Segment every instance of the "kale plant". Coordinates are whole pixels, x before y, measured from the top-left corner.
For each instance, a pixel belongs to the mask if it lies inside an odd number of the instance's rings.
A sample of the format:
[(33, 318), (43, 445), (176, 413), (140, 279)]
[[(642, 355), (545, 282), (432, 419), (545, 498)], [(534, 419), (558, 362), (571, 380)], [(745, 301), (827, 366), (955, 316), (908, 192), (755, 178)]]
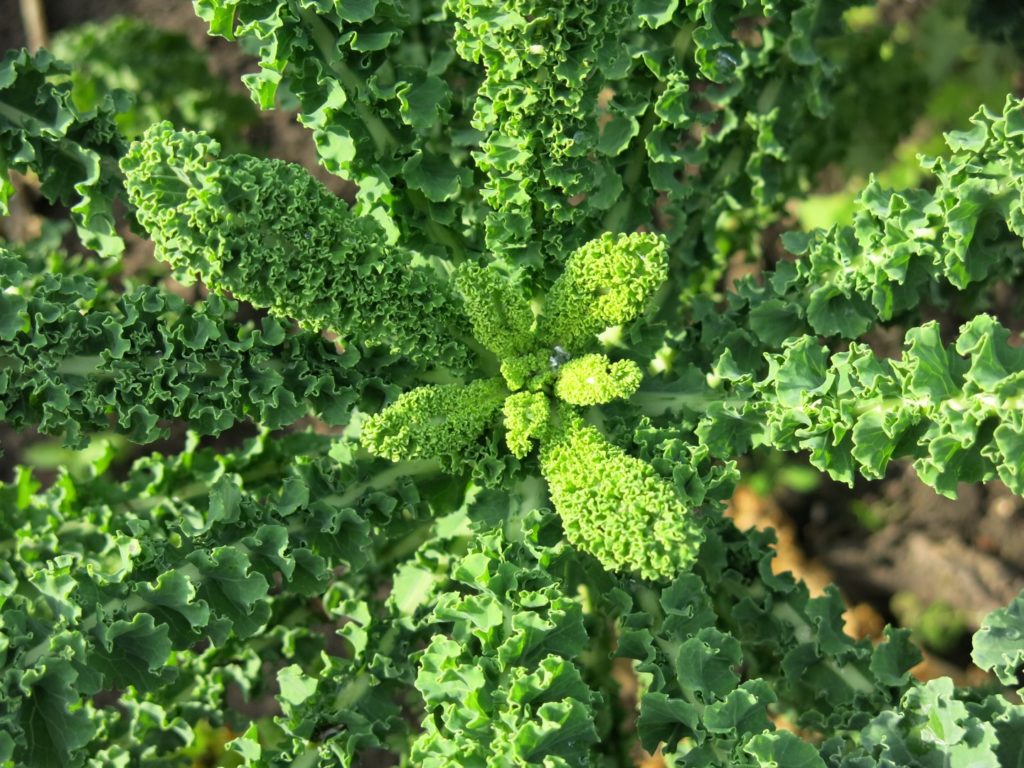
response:
[[(1013, 767), (1024, 760), (1024, 709), (1014, 697), (1024, 663), (1024, 595), (988, 616), (974, 639), (974, 662), (995, 675), (986, 689), (957, 688), (947, 677), (918, 683), (908, 671), (921, 658), (906, 630), (887, 628), (879, 645), (845, 635), (838, 589), (811, 598), (804, 583), (772, 571), (773, 534), (736, 528), (723, 511), (740, 478), (739, 459), (758, 448), (802, 453), (833, 479), (878, 478), (899, 458), (940, 493), (995, 479), (1024, 494), (1024, 352), (995, 314), (975, 313), (957, 332), (925, 319), (933, 308), (986, 300), (995, 282), (1015, 280), (1024, 261), (1024, 101), (987, 105), (921, 164), (922, 188), (892, 189), (872, 177), (855, 200), (851, 222), (776, 237), (788, 201), (806, 196), (817, 173), (846, 154), (859, 120), (875, 120), (882, 136), (901, 118), (857, 102), (863, 38), (849, 28), (849, 0), (193, 0), (212, 34), (240, 41), (260, 62), (245, 81), (259, 107), (294, 106), (325, 168), (359, 188), (350, 206), (300, 166), (226, 147), (207, 111), (228, 97), (177, 100), (197, 79), (131, 100), (116, 51), (163, 44), (131, 23), (90, 29), (62, 45), (92, 68), (14, 50), (0, 62), (0, 167), (33, 177), (43, 198), (67, 206), (85, 253), (66, 252), (55, 234), (0, 248), (0, 418), (8, 427), (59, 436), (85, 457), (45, 481), (22, 466), (0, 492), (0, 766), (90, 766), (628, 766), (646, 749), (671, 766), (753, 768)], [(120, 272), (127, 227), (149, 238), (176, 278), (209, 290), (190, 303), (158, 281)], [(874, 328), (905, 329), (902, 353), (883, 357), (867, 343)], [(725, 280), (726, 262), (743, 252), (766, 266), (742, 280)], [(123, 467), (116, 434), (150, 449)], [(0, 206), (16, 188), (1, 176)], [(637, 690), (622, 696), (623, 672)]]

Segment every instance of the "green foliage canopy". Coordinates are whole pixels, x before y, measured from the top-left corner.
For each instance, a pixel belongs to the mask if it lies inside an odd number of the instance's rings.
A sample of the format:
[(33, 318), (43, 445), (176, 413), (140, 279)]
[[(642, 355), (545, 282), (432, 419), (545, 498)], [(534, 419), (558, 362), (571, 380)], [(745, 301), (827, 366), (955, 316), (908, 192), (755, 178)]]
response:
[[(1021, 683), (1021, 598), (983, 618), (972, 658), (995, 677), (987, 690), (911, 678), (919, 655), (906, 630), (887, 628), (879, 645), (845, 635), (838, 589), (812, 598), (803, 583), (772, 571), (772, 533), (739, 530), (721, 513), (740, 478), (737, 459), (759, 446), (808, 453), (813, 465), (841, 481), (879, 477), (893, 459), (911, 458), (921, 478), (941, 492), (996, 478), (1024, 493), (1021, 350), (995, 313), (974, 312), (956, 333), (925, 317), (931, 308), (983, 301), (997, 279), (1014, 279), (1024, 258), (1024, 103), (1009, 96), (1000, 112), (985, 108), (920, 166), (932, 183), (896, 191), (871, 178), (855, 202), (851, 225), (788, 234), (763, 271), (726, 285), (721, 279), (726, 256), (765, 256), (770, 230), (828, 163), (844, 156), (855, 114), (846, 90), (871, 45), (848, 28), (847, 1), (506, 0), (194, 0), (209, 29), (258, 53), (259, 71), (244, 78), (260, 108), (295, 105), (325, 167), (359, 186), (351, 208), (300, 166), (223, 147), (202, 125), (175, 125), (177, 101), (112, 89), (86, 103), (83, 77), (45, 53), (11, 52), (0, 63), (0, 168), (34, 176), (45, 199), (68, 206), (81, 244), (102, 258), (68, 255), (56, 235), (0, 248), (0, 420), (13, 429), (31, 428), (91, 452), (47, 482), (22, 466), (0, 490), (0, 767), (19, 766), (356, 766), (380, 749), (417, 767), (629, 765), (639, 745), (678, 766), (856, 768), (1013, 765), (1024, 749), (1024, 708), (1003, 694)], [(188, 303), (150, 275), (127, 275), (119, 261), (128, 225), (149, 237), (176, 277), (203, 283), (210, 295)], [(877, 355), (865, 334), (882, 323), (905, 329), (901, 354)], [(636, 680), (636, 703), (622, 701), (613, 670), (626, 664)], [(151, 448), (126, 463), (111, 432)], [(68, 45), (69, 55), (109, 33), (95, 28)]]

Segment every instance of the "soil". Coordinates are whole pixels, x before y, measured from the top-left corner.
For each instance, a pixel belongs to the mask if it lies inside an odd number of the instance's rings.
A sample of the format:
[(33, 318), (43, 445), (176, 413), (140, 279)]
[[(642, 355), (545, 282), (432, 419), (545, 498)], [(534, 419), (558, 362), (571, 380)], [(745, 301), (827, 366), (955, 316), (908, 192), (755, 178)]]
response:
[[(857, 484), (852, 492), (845, 486), (827, 480), (813, 495), (782, 494), (783, 506), (800, 526), (802, 547), (834, 572), (851, 598), (873, 601), (900, 590), (911, 590), (927, 602), (943, 600), (963, 612), (979, 616), (1010, 601), (1024, 585), (1024, 503), (996, 480), (983, 487), (961, 483), (956, 500), (943, 497), (919, 481), (911, 466), (900, 463), (881, 482)], [(874, 519), (865, 526), (864, 514)]]
[[(968, 630), (974, 628), (985, 613), (1008, 602), (1024, 585), (1024, 502), (996, 481), (984, 487), (962, 486), (958, 500), (944, 499), (922, 484), (907, 465), (895, 465), (883, 481), (858, 483), (853, 490), (826, 480), (810, 494), (780, 488), (767, 500), (742, 489), (734, 501), (733, 511), (742, 526), (771, 524), (781, 532), (779, 568), (796, 570), (818, 589), (834, 579), (854, 609), (849, 615), (851, 630), (860, 635), (876, 635), (883, 620), (894, 620), (893, 596), (910, 590), (922, 603), (945, 602), (964, 615)], [(212, 71), (243, 91), (239, 76), (256, 68), (255, 61), (229, 42), (208, 36), (203, 22), (194, 17), (190, 0), (48, 0), (43, 4), (51, 31), (120, 13), (135, 14), (158, 26), (187, 34), (196, 46), (208, 54)], [(352, 186), (318, 168), (313, 144), (307, 132), (286, 112), (267, 113), (253, 142), (267, 154), (303, 164), (340, 194), (350, 196)], [(16, 0), (0, 0), (0, 13), (7, 22), (0, 29), (0, 45), (5, 49), (25, 44)], [(7, 467), (34, 435), (1, 433)], [(967, 649), (962, 644), (946, 655), (962, 670), (968, 663)]]

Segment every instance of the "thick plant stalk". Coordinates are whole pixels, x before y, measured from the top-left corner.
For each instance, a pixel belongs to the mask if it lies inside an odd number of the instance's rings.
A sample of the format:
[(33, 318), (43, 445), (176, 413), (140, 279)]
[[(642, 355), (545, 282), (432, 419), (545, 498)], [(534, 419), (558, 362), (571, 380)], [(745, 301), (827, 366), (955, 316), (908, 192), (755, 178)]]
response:
[(49, 35), (44, 6), (42, 0), (19, 0), (20, 11), (28, 48), (32, 53), (49, 46)]

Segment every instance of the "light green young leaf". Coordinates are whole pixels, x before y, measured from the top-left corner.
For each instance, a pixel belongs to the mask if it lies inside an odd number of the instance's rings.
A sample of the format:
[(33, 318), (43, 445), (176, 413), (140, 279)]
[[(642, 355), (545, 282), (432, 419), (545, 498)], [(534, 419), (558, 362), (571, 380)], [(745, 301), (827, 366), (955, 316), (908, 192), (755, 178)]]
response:
[(973, 638), (972, 659), (980, 668), (994, 672), (1002, 683), (1009, 686), (1021, 686), (1020, 673), (1024, 665), (1024, 590), (1007, 607), (998, 609), (987, 615), (983, 620), (980, 628)]

